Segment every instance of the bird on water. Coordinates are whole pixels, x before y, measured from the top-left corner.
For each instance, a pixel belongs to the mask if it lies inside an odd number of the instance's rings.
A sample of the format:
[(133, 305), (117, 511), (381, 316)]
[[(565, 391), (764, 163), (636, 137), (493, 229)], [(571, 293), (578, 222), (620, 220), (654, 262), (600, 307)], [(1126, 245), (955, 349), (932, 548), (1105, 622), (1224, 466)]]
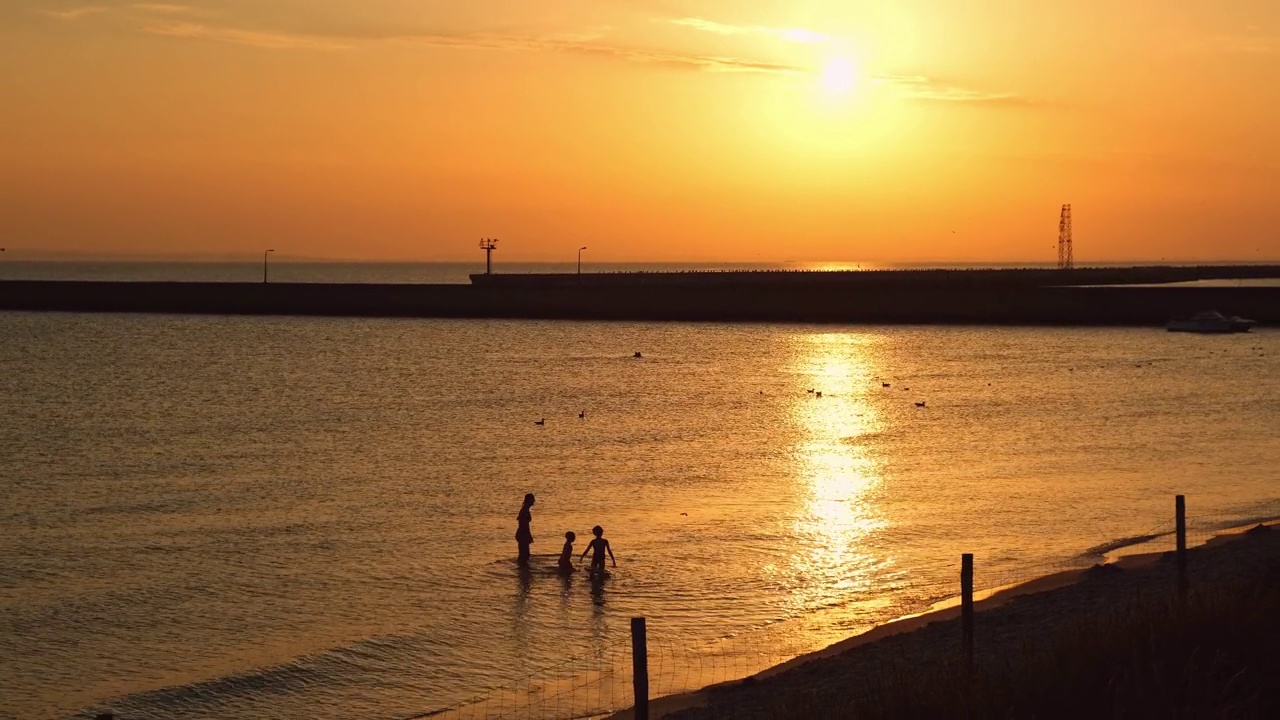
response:
[(533, 422), (536, 425), (541, 426), (545, 425), (545, 418), (543, 418)]
[(578, 417), (581, 419), (585, 419), (585, 409), (580, 412)]
[(926, 402), (924, 401), (914, 403), (916, 407), (922, 408), (926, 407)]

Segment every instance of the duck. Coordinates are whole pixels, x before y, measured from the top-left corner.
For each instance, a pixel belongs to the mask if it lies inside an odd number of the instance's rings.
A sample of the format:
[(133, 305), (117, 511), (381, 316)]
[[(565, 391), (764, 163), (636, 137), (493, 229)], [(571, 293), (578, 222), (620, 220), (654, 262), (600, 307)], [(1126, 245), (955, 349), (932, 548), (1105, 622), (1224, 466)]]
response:
[(892, 386), (891, 385), (890, 383), (882, 383), (882, 387), (884, 388), (888, 388)]
[(638, 351), (635, 351), (633, 355), (634, 360), (635, 359), (642, 359), (643, 357), (642, 353)]
[(579, 413), (578, 417), (581, 419), (585, 419), (585, 410), (583, 410)]
[(920, 408), (924, 408), (926, 407), (926, 403), (925, 401), (915, 402), (915, 406)]
[(824, 394), (820, 391), (815, 393), (815, 397), (821, 398), (823, 395)]
[(538, 426), (544, 426), (545, 424), (545, 418), (543, 418), (536, 421), (534, 421), (534, 424)]

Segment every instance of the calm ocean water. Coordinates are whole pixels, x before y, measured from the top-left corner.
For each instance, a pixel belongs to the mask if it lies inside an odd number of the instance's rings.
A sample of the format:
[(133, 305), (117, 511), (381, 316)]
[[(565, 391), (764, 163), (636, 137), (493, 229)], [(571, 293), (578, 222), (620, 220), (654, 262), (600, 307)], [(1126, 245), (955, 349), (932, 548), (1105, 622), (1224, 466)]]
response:
[[(1194, 515), (1222, 522), (1280, 515), (1280, 331), (1211, 338), (1137, 329), (895, 328), (0, 313), (0, 683), (0, 717), (63, 718), (110, 706), (126, 718), (402, 718), (443, 707), (574, 655), (625, 645), (630, 616), (646, 615), (656, 639), (693, 644), (766, 626), (786, 628), (787, 652), (808, 650), (955, 593), (956, 555), (974, 551), (986, 577), (1012, 577), (1099, 560), (1081, 551), (1168, 523), (1173, 493), (1186, 493)], [(513, 568), (515, 516), (528, 491), (537, 493), (533, 524), (539, 568), (551, 566), (565, 530), (578, 532), (580, 552), (593, 524), (604, 525), (620, 566), (602, 592), (539, 571), (524, 579)]]
[[(40, 261), (6, 259), (0, 254), (0, 280), (190, 281), (211, 282), (258, 282), (263, 278), (263, 261), (209, 262)], [(333, 283), (468, 283), (470, 274), (485, 272), (485, 263), (381, 263), (303, 262), (272, 258), (268, 263), (269, 280), (280, 282)], [(853, 269), (870, 265), (793, 263), (787, 264), (703, 263), (593, 263), (588, 261), (583, 264), (583, 272), (618, 272), (696, 270), (789, 269)], [(494, 272), (513, 273), (576, 272), (576, 263), (511, 263), (496, 261)]]

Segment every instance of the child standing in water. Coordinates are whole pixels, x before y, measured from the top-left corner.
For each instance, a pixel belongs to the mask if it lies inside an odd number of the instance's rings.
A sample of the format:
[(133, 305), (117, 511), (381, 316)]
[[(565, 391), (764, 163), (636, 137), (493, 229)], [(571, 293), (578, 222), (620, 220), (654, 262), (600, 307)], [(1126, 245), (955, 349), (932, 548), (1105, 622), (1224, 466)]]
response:
[(585, 558), (588, 552), (593, 552), (591, 564), (590, 573), (599, 576), (604, 574), (604, 560), (606, 551), (614, 567), (616, 567), (616, 560), (613, 555), (609, 542), (603, 538), (603, 527), (596, 525), (591, 531), (595, 537), (584, 551), (581, 558)]
[(560, 556), (558, 562), (558, 569), (561, 574), (567, 575), (576, 571), (576, 569), (572, 562), (573, 546), (576, 536), (574, 532), (569, 531), (565, 533), (565, 542)]

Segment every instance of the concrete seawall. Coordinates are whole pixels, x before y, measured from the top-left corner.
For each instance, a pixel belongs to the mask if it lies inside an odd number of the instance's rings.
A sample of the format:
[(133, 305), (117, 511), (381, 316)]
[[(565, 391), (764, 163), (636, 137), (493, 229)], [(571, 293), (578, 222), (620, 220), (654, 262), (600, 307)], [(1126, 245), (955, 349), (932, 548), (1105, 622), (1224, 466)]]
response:
[(1249, 317), (1267, 325), (1280, 325), (1280, 287), (972, 287), (924, 288), (914, 284), (901, 286), (769, 285), (581, 286), (225, 283), (0, 281), (0, 310), (87, 312), (393, 317), (571, 319), (742, 322), (1082, 325), (1161, 326), (1171, 318), (1209, 309)]
[(850, 287), (888, 289), (912, 288), (933, 291), (945, 289), (977, 289), (1112, 285), (1158, 284), (1211, 280), (1280, 279), (1280, 265), (1227, 265), (1096, 267), (1067, 270), (1042, 268), (849, 270), (772, 270), (573, 273), (504, 273), (471, 275), (471, 283), (488, 287), (549, 287), (592, 286), (671, 287), (680, 286), (759, 287), (763, 286), (825, 288)]

